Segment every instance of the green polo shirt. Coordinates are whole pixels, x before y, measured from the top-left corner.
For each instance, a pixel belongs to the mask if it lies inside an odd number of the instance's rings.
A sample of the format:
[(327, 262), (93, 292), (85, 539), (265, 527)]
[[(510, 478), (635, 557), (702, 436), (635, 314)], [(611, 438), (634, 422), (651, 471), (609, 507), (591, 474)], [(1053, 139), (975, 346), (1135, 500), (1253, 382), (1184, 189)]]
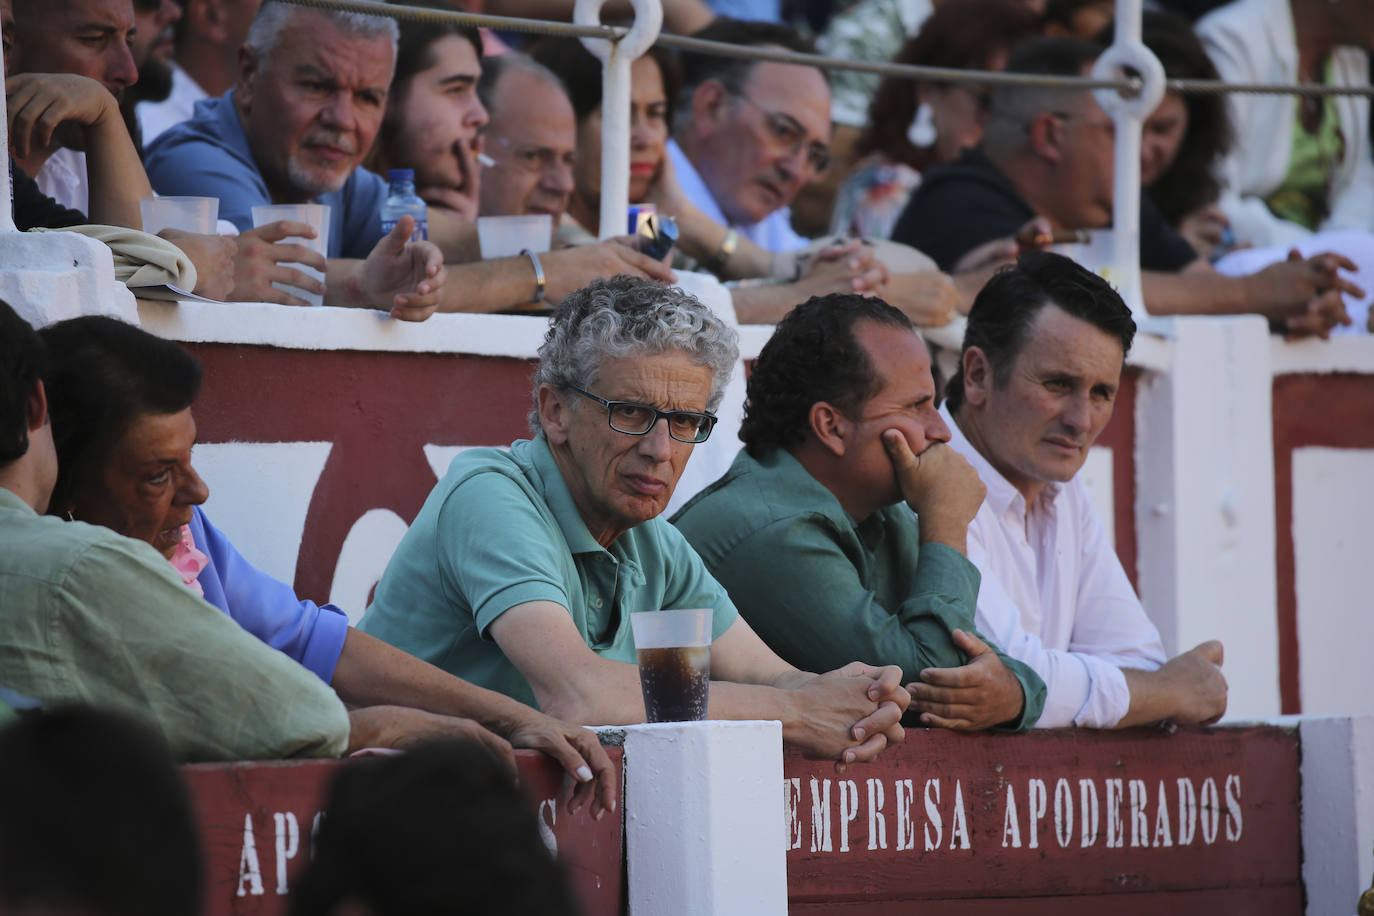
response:
[(598, 544), (583, 521), (543, 436), (515, 442), (510, 449), (473, 448), (458, 455), (425, 503), (393, 555), (359, 628), (466, 680), (536, 706), (531, 685), (488, 635), (491, 623), (509, 608), (531, 601), (551, 601), (566, 609), (586, 644), (605, 659), (634, 663), (635, 653), (629, 618), (630, 612), (713, 607), (713, 638), (723, 634), (738, 616), (734, 605), (678, 531), (660, 517), (626, 531), (607, 550)]
[(159, 728), (178, 757), (190, 760), (242, 760), (297, 756), (337, 756), (346, 748), (350, 726), (345, 708), (333, 691), (309, 670), (264, 643), (186, 587), (169, 562), (147, 544), (121, 536), (106, 528), (39, 515), (12, 491), (0, 490), (0, 683), (47, 704), (80, 703), (117, 709), (140, 717)]
[[(926, 667), (957, 667), (968, 660), (952, 641), (953, 628), (976, 633), (974, 618), (980, 574), (964, 555), (944, 544), (920, 544), (917, 517), (903, 504), (886, 507), (857, 525), (834, 495), (785, 450), (773, 450), (757, 461), (742, 449), (726, 474), (687, 503), (673, 519), (762, 639), (785, 660), (802, 670), (828, 671), (854, 660), (900, 666), (909, 682)], [(1026, 698), (1022, 717), (1003, 726), (1014, 731), (1031, 728), (1040, 715), (1045, 699), (1045, 684), (1031, 668), (999, 651), (999, 657), (1020, 681)]]

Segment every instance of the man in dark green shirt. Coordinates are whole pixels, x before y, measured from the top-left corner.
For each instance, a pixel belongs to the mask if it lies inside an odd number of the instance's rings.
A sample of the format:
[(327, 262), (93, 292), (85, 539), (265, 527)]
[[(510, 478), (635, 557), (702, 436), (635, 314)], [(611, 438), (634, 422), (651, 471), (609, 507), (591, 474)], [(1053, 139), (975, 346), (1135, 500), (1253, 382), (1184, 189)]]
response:
[(882, 301), (847, 294), (814, 298), (791, 312), (764, 348), (749, 380), (746, 416), (739, 435), (746, 444), (727, 473), (690, 502), (673, 518), (755, 631), (785, 660), (806, 670), (828, 670), (844, 659), (858, 657), (901, 666), (922, 724), (965, 729), (1030, 729), (1043, 707), (1046, 686), (1033, 670), (984, 643), (973, 627), (980, 572), (965, 556), (966, 529), (982, 502), (985, 489), (971, 465), (946, 445), (950, 432), (936, 410), (929, 354), (906, 316)]

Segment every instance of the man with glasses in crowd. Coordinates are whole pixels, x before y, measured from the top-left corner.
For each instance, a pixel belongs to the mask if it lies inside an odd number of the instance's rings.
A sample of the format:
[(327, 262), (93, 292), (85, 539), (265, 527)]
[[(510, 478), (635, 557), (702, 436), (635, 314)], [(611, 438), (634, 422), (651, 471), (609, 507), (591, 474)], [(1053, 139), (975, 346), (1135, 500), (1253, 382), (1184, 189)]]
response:
[[(843, 260), (851, 285), (836, 291), (869, 292), (881, 296), (921, 326), (941, 326), (970, 301), (976, 288), (963, 289), (937, 268), (929, 257), (904, 245), (859, 246), (857, 239), (838, 244), (810, 240), (793, 230), (790, 205), (805, 185), (823, 175), (830, 167), (831, 94), (826, 73), (815, 67), (690, 52), (682, 54), (683, 83), (668, 151), (677, 180), (683, 192), (704, 214), (729, 228), (718, 252), (704, 266), (727, 262), (743, 237), (774, 253), (774, 279), (797, 280), (812, 276), (826, 262)], [(814, 51), (808, 42), (787, 26), (719, 18), (692, 37), (741, 46), (805, 53)], [(748, 291), (755, 314), (783, 314), (800, 300), (788, 286), (765, 286)], [(882, 276), (879, 285), (872, 285), (873, 274)], [(752, 318), (741, 309), (741, 321)]]
[(509, 449), (468, 449), (454, 459), (398, 545), (360, 628), (468, 680), (581, 724), (624, 724), (645, 720), (629, 614), (637, 610), (713, 608), (709, 718), (780, 720), (784, 741), (840, 766), (869, 759), (903, 734), (898, 720), (909, 702), (898, 667), (878, 668), (854, 661), (821, 676), (799, 670), (781, 659), (759, 639), (686, 541), (661, 515), (696, 444), (709, 438), (726, 381), (739, 357), (734, 332), (700, 302), (679, 290), (621, 275), (570, 294), (552, 320), (534, 379), (533, 439), (514, 442)]
[[(677, 177), (686, 195), (705, 213), (766, 249), (777, 252), (805, 248), (811, 241), (792, 230), (789, 205), (805, 184), (825, 173), (830, 161), (830, 90), (827, 75), (816, 67), (689, 53), (682, 54), (683, 88), (669, 151)], [(812, 45), (787, 26), (720, 18), (692, 37), (738, 45), (811, 53)]]
[(482, 172), (478, 212), (483, 216), (532, 215), (549, 214), (556, 231), (574, 190), (573, 167), (576, 159), (577, 127), (572, 103), (558, 75), (519, 52), (510, 52), (484, 61), (477, 91), (490, 119), (484, 133), (485, 149), (493, 164)]

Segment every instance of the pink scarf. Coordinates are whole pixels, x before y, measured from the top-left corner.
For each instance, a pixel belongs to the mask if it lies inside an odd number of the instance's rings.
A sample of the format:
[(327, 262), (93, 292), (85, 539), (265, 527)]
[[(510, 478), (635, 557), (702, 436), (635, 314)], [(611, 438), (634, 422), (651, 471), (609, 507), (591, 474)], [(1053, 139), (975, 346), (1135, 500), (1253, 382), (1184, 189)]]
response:
[(197, 578), (209, 562), (208, 556), (196, 548), (189, 523), (180, 529), (181, 536), (170, 562), (181, 576), (184, 584), (198, 595), (203, 596), (203, 589)]

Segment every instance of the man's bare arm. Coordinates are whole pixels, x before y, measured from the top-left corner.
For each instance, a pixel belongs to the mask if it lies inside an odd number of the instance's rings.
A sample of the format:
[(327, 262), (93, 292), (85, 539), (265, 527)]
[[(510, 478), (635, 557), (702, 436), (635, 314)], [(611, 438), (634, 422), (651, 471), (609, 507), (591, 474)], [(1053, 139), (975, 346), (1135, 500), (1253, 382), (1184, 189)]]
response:
[[(532, 302), (538, 285), (532, 262), (527, 256), (520, 256), (452, 265), (448, 269), (449, 281), (440, 295), (438, 311), (478, 313), (511, 310)], [(676, 280), (672, 271), (661, 263), (623, 244), (614, 241), (538, 254), (545, 277), (543, 297), (548, 304), (556, 304), (573, 291), (586, 285), (594, 279), (626, 274), (666, 282)]]
[[(349, 628), (331, 683), (341, 699), (351, 706), (407, 707), (445, 716), (471, 719), (518, 747), (542, 751), (560, 763), (573, 779), (577, 788), (567, 802), (573, 812), (596, 793), (592, 811), (615, 810), (616, 772), (594, 734), (584, 728), (570, 726), (502, 694), (469, 683), (355, 628)], [(410, 720), (397, 713), (400, 728)], [(379, 716), (379, 723), (388, 723), (388, 716)]]
[[(784, 739), (819, 757), (847, 763), (871, 759), (891, 741), (901, 740), (899, 718), (906, 704), (898, 669), (847, 669), (820, 676), (798, 672), (773, 655), (740, 619), (713, 644), (713, 679), (709, 715), (715, 719), (772, 719), (782, 721)], [(586, 646), (565, 609), (554, 602), (537, 601), (515, 606), (497, 617), (490, 627), (490, 635), (530, 683), (541, 709), (566, 721), (585, 724), (627, 724), (645, 721), (645, 713), (636, 666), (599, 657)]]
[(149, 182), (113, 97), (99, 82), (74, 74), (30, 74), (15, 75), (5, 81), (11, 144), (17, 162), (34, 176), (55, 145), (68, 144), (85, 150), (89, 188), (89, 217), (92, 223), (141, 228), (140, 199), (153, 196)]
[(1131, 696), (1128, 712), (1115, 727), (1121, 728), (1166, 720), (1184, 724), (1209, 724), (1218, 720), (1226, 711), (1228, 687), (1220, 668), (1224, 659), (1223, 645), (1213, 639), (1171, 659), (1156, 671), (1122, 668)]
[(1205, 314), (1210, 315), (1259, 314), (1272, 321), (1283, 323), (1291, 333), (1310, 333), (1324, 336), (1334, 325), (1350, 323), (1340, 296), (1347, 293), (1362, 298), (1363, 289), (1340, 275), (1339, 270), (1354, 271), (1355, 265), (1343, 256), (1327, 253), (1305, 259), (1295, 250), (1287, 259), (1245, 276), (1233, 277), (1222, 275), (1200, 259), (1176, 274), (1147, 271), (1141, 275), (1146, 306), (1155, 314)]

